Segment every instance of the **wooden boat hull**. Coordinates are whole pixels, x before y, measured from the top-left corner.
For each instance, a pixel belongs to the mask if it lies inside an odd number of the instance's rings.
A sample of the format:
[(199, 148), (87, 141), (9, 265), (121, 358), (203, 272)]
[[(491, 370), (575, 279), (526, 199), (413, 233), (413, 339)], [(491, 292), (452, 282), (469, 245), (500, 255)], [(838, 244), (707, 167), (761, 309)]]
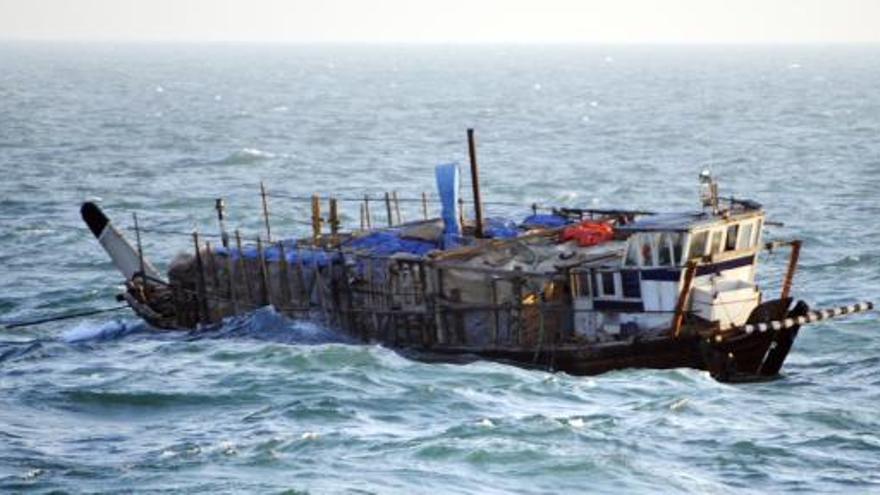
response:
[[(708, 371), (712, 377), (722, 382), (744, 382), (768, 380), (777, 377), (798, 332), (798, 326), (775, 331), (746, 333), (739, 330), (723, 333), (693, 322), (679, 337), (673, 337), (671, 330), (658, 337), (629, 339), (620, 341), (599, 343), (536, 343), (529, 346), (472, 346), (439, 343), (430, 338), (401, 340), (396, 332), (367, 335), (353, 328), (338, 329), (365, 343), (379, 343), (399, 352), (407, 357), (422, 361), (460, 363), (488, 360), (534, 369), (563, 372), (575, 375), (596, 375), (610, 371), (631, 368), (671, 369), (684, 367)], [(807, 305), (801, 301), (790, 311), (791, 299), (767, 301), (754, 309), (749, 321), (754, 322), (801, 316), (808, 311)], [(157, 328), (173, 329), (174, 319), (151, 309), (148, 301), (140, 301), (132, 295), (139, 291), (130, 291), (125, 298), (140, 317)], [(322, 312), (307, 313), (309, 319), (326, 322), (326, 315)], [(303, 319), (303, 313), (291, 317)]]
[[(483, 349), (467, 347), (437, 347), (426, 351), (412, 347), (403, 349), (406, 356), (421, 360), (459, 362), (482, 359), (507, 363), (523, 367), (565, 372), (574, 375), (596, 375), (610, 371), (631, 368), (667, 369), (678, 368), (690, 368), (708, 371), (712, 377), (721, 382), (747, 382), (771, 380), (777, 377), (800, 328), (794, 327), (766, 333), (733, 333), (719, 340), (714, 336), (703, 336), (696, 334), (680, 337), (664, 337), (607, 344), (586, 344), (578, 346), (550, 346), (544, 349)], [(792, 311), (781, 314), (787, 317), (796, 317), (806, 313), (807, 305), (801, 301)], [(764, 310), (770, 306), (784, 307), (789, 301), (778, 300), (763, 304), (755, 311)]]

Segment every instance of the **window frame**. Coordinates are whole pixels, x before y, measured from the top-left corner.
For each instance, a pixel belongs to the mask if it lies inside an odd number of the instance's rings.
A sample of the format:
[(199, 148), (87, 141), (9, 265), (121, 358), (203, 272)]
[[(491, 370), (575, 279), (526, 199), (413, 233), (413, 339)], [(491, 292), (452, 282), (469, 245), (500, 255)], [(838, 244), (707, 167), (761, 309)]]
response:
[(673, 266), (680, 266), (684, 264), (684, 257), (687, 246), (685, 243), (687, 237), (686, 233), (680, 232), (671, 232), (670, 235), (671, 249), (672, 247)]
[[(725, 234), (725, 238), (723, 244), (723, 252), (728, 252), (735, 251), (739, 248), (738, 243), (739, 237), (740, 223), (731, 223), (726, 226)], [(733, 242), (731, 247), (731, 238)], [(731, 237), (731, 233), (733, 234)]]
[[(623, 265), (625, 267), (637, 267), (641, 266), (641, 243), (639, 239), (640, 234), (633, 234), (627, 241), (627, 249), (624, 256)], [(631, 261), (630, 254), (635, 252), (635, 259)], [(634, 264), (629, 262), (634, 261)]]
[[(701, 259), (706, 256), (706, 252), (709, 245), (709, 236), (710, 232), (707, 228), (707, 230), (694, 231), (690, 233), (687, 246), (688, 247), (687, 260), (690, 261), (697, 259)], [(694, 248), (697, 244), (696, 240), (702, 236), (701, 246), (702, 248), (700, 253), (695, 255)]]
[[(612, 271), (603, 271), (599, 272), (601, 280), (601, 290), (603, 298), (617, 298), (617, 286), (614, 274), (616, 273)], [(610, 280), (611, 286), (611, 294), (606, 291), (607, 288), (606, 284), (608, 279)]]
[(742, 222), (740, 226), (739, 232), (738, 249), (747, 249), (752, 248), (755, 244), (752, 242), (753, 240), (754, 229), (755, 223), (751, 221)]
[(722, 227), (722, 229), (712, 229), (711, 234), (709, 246), (709, 255), (713, 256), (722, 252), (724, 244), (725, 231)]
[[(658, 247), (657, 252), (657, 267), (672, 267), (676, 266), (675, 254), (672, 239), (673, 232), (661, 232), (658, 237), (657, 243)], [(661, 256), (665, 251), (667, 259), (665, 264), (661, 261)]]
[[(658, 266), (656, 262), (657, 258), (656, 251), (656, 235), (652, 233), (641, 235), (642, 239), (639, 246), (639, 252), (641, 260), (640, 267), (653, 268)], [(649, 256), (646, 256), (645, 248), (647, 247)]]

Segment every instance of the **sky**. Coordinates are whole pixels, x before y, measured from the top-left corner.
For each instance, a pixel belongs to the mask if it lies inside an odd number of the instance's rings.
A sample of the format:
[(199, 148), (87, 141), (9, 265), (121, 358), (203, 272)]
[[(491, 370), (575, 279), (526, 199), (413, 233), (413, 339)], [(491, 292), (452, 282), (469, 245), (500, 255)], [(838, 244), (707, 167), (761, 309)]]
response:
[(309, 42), (504, 43), (845, 43), (880, 42), (880, 0), (409, 0), (0, 0), (0, 39), (72, 40), (81, 41)]

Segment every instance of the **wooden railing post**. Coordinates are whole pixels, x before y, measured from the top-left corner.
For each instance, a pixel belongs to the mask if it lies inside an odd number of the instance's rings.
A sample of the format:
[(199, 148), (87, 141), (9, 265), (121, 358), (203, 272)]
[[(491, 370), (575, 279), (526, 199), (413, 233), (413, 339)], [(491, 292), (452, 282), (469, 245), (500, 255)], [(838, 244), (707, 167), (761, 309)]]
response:
[(791, 290), (793, 283), (793, 278), (797, 267), (802, 241), (799, 240), (795, 240), (790, 242), (791, 250), (789, 260), (785, 276), (783, 280), (782, 289), (780, 297), (782, 299), (787, 299), (790, 295)]
[(697, 262), (694, 260), (688, 262), (685, 272), (684, 278), (675, 309), (672, 328), (674, 337), (679, 337), (684, 318), (684, 315), (687, 307), (689, 296), (693, 283), (697, 267)]

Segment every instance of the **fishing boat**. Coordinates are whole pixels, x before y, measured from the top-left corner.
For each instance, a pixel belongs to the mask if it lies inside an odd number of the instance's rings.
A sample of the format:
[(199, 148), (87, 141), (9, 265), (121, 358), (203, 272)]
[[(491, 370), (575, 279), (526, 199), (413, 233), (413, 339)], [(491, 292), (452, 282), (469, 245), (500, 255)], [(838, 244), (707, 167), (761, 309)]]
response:
[[(418, 359), (456, 362), (483, 359), (586, 376), (624, 368), (696, 368), (723, 382), (761, 381), (777, 377), (802, 325), (874, 309), (871, 302), (815, 311), (791, 295), (801, 244), (800, 240), (764, 241), (765, 212), (757, 201), (720, 197), (717, 183), (707, 171), (700, 175), (701, 202), (693, 211), (666, 213), (619, 209), (553, 208), (541, 213), (535, 206), (521, 222), (484, 217), (473, 131), (468, 129), (473, 218), (463, 215), (459, 166), (451, 163), (435, 167), (441, 215), (431, 218), (423, 195), (423, 219), (407, 222), (393, 221), (397, 202), (385, 194), (388, 225), (373, 227), (369, 196), (360, 204), (361, 228), (345, 232), (340, 228), (338, 199), (330, 198), (329, 215), (321, 215), (322, 197), (310, 197), (312, 235), (302, 238), (272, 239), (265, 188), (262, 192), (266, 233), (251, 244), (225, 230), (223, 200), (216, 203), (220, 232), (214, 246), (194, 231), (192, 252), (177, 255), (164, 277), (144, 256), (138, 228), (136, 245), (132, 245), (94, 202), (81, 207), (81, 216), (124, 277), (126, 290), (120, 295), (140, 317), (157, 329), (212, 329), (227, 318), (268, 306), (291, 318), (318, 321), (363, 343), (378, 343)], [(760, 251), (785, 249), (791, 250), (779, 297), (768, 299), (755, 282)]]

